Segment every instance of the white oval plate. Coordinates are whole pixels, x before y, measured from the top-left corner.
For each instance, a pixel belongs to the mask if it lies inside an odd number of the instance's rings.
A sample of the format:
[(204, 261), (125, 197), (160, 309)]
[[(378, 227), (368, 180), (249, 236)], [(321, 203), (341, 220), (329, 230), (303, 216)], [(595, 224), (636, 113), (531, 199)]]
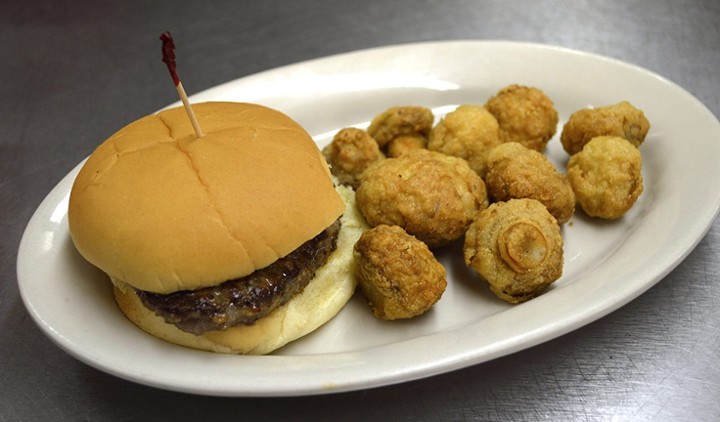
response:
[[(107, 277), (79, 257), (69, 237), (66, 218), (68, 194), (80, 164), (51, 191), (30, 220), (20, 246), (17, 266), (20, 291), (26, 307), (41, 329), (60, 347), (91, 366), (132, 381), (170, 390), (221, 396), (274, 396), (318, 394), (353, 390), (408, 381), (466, 367), (545, 342), (595, 320), (624, 305), (653, 285), (684, 259), (706, 233), (719, 211), (720, 184), (702, 182), (720, 180), (720, 125), (710, 111), (684, 89), (646, 70), (605, 57), (548, 46), (508, 42), (456, 41), (393, 46), (338, 55), (283, 67), (233, 81), (193, 96), (192, 101), (227, 100), (257, 102), (280, 109), (303, 124), (322, 147), (338, 129), (347, 126), (365, 126), (372, 117), (392, 105), (422, 105), (432, 108), (438, 117), (462, 103), (482, 103), (503, 86), (514, 83), (540, 87), (555, 103), (563, 123), (574, 110), (627, 100), (643, 110), (653, 125), (643, 146), (645, 191), (636, 205), (624, 218), (613, 222), (593, 222), (579, 212), (563, 230), (566, 241), (564, 275), (547, 293), (529, 302), (513, 307), (494, 297), (463, 264), (459, 245), (448, 247), (438, 255), (448, 269), (450, 285), (439, 303), (427, 314), (409, 321), (386, 322), (375, 319), (359, 295), (334, 319), (314, 333), (268, 356), (231, 356), (184, 349), (150, 337), (127, 321), (114, 305)], [(558, 140), (561, 125), (547, 152), (561, 169), (567, 160)]]

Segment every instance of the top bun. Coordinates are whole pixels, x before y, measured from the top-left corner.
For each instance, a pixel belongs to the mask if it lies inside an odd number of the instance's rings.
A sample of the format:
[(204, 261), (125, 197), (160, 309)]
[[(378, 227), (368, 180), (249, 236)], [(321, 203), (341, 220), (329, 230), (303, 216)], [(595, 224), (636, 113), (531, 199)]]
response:
[(276, 261), (326, 229), (343, 213), (344, 203), (334, 188), (326, 162), (313, 140), (300, 125), (281, 112), (259, 105), (224, 102), (209, 102), (192, 105), (205, 136), (197, 138), (185, 110), (181, 107), (170, 109), (137, 120), (114, 134), (94, 151), (80, 171), (71, 190), (68, 214), (70, 233), (78, 251), (90, 262), (111, 276), (142, 290), (163, 293), (213, 286), (228, 280), (245, 276)]

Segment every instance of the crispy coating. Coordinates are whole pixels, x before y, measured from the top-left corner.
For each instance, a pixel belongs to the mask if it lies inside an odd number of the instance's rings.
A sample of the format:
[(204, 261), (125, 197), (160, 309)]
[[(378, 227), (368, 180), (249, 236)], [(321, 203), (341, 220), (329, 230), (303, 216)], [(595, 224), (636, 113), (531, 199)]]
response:
[(428, 108), (420, 106), (400, 106), (390, 108), (373, 118), (367, 130), (370, 135), (374, 138), (382, 149), (395, 138), (402, 135), (418, 135), (422, 137), (427, 137), (432, 127), (434, 120), (433, 112)]
[(427, 140), (424, 136), (418, 135), (400, 135), (392, 140), (387, 146), (386, 156), (391, 157), (397, 157), (414, 150), (426, 148), (427, 144)]
[(467, 232), (463, 249), (465, 263), (487, 281), (491, 290), (500, 298), (510, 303), (520, 303), (536, 297), (555, 281), (561, 277), (563, 269), (563, 240), (558, 223), (541, 203), (533, 199), (513, 199), (506, 202), (494, 203), (480, 213)]
[(430, 132), (428, 144), (428, 149), (449, 155), (465, 159), (473, 170), (483, 178), (485, 174), (487, 155), (492, 148), (500, 144), (498, 121), (484, 106), (474, 105), (461, 105), (453, 111), (447, 114)]
[(639, 147), (644, 140), (650, 128), (650, 124), (643, 112), (626, 101), (609, 106), (590, 109), (584, 109), (574, 112), (563, 127), (560, 140), (566, 152), (571, 155), (580, 152), (585, 144), (595, 137), (600, 136), (615, 136), (625, 138), (635, 147)]
[(558, 123), (558, 113), (549, 97), (539, 88), (517, 85), (511, 85), (502, 89), (487, 101), (485, 106), (492, 115), (496, 118), (499, 125), (499, 134), (501, 142), (517, 142), (531, 149), (542, 152), (550, 139), (554, 136)]
[(343, 128), (334, 137), (332, 142), (323, 149), (323, 154), (330, 165), (332, 174), (336, 177), (339, 183), (350, 186), (355, 190), (359, 185), (359, 176), (368, 166), (374, 162), (383, 158), (377, 143), (366, 131), (356, 128)]
[(488, 168), (485, 180), (489, 196), (496, 201), (505, 201), (515, 198), (530, 198), (538, 200), (545, 205), (550, 213), (562, 224), (568, 221), (573, 215), (576, 204), (575, 196), (571, 186), (566, 176), (556, 170), (552, 163), (541, 153), (515, 142), (500, 144), (490, 152), (487, 164)]
[(626, 213), (634, 204), (643, 190), (643, 180), (641, 171), (642, 159), (640, 151), (624, 138), (608, 136), (600, 136), (593, 139), (585, 145), (582, 151), (570, 157), (568, 164), (568, 177), (577, 199), (581, 207), (589, 216), (607, 219), (617, 219)]
[(426, 150), (418, 150), (396, 158), (390, 158), (377, 162), (363, 173), (360, 186), (356, 193), (358, 208), (370, 226), (377, 226), (382, 224), (397, 225), (424, 242), (431, 248), (441, 246), (461, 237), (480, 210), (488, 206), (487, 192), (483, 180), (461, 159)]
[(402, 228), (395, 226), (380, 225), (365, 232), (355, 244), (354, 253), (356, 264), (356, 273), (361, 291), (372, 308), (375, 316), (386, 320), (405, 319), (420, 315), (430, 309), (441, 297), (447, 286), (445, 269), (436, 259), (425, 243), (406, 233)]

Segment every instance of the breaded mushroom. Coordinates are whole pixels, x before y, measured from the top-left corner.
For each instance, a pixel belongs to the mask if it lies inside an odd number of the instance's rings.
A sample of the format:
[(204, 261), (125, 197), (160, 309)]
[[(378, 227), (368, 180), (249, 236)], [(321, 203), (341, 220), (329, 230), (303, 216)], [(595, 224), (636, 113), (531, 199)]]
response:
[(426, 137), (419, 135), (400, 135), (389, 142), (386, 148), (386, 157), (398, 157), (407, 153), (419, 149), (427, 148), (427, 141)]
[(528, 148), (541, 152), (545, 149), (548, 142), (556, 133), (558, 122), (558, 113), (552, 101), (543, 91), (537, 88), (513, 84), (504, 88), (486, 102), (485, 107), (496, 118), (499, 125), (499, 134), (501, 142), (517, 142)]
[(402, 135), (411, 135), (426, 138), (433, 126), (434, 118), (432, 111), (428, 108), (420, 106), (400, 106), (396, 107), (392, 107), (374, 117), (366, 131), (377, 141), (382, 151), (394, 139)]
[(624, 138), (608, 136), (601, 136), (594, 138), (583, 147), (582, 151), (570, 157), (568, 164), (568, 177), (578, 202), (585, 213), (592, 217), (597, 217), (605, 219), (616, 219), (622, 217), (635, 203), (643, 190), (642, 159), (640, 151)]
[(492, 292), (502, 299), (510, 303), (520, 303), (531, 299), (539, 295), (561, 276), (563, 271), (563, 240), (558, 223), (541, 203), (533, 199), (513, 199), (506, 202), (494, 203), (480, 213), (467, 232), (463, 250), (465, 263), (487, 281)]
[(563, 127), (560, 139), (565, 151), (571, 155), (580, 152), (585, 144), (595, 137), (602, 136), (612, 136), (621, 137), (629, 141), (633, 146), (638, 147), (642, 144), (650, 128), (650, 123), (642, 111), (625, 100), (616, 104), (604, 107), (585, 109), (579, 110), (573, 113)]
[(442, 246), (462, 236), (479, 211), (489, 206), (484, 181), (462, 159), (422, 149), (394, 158), (387, 158), (374, 164), (363, 173), (360, 186), (356, 193), (357, 207), (371, 227), (383, 224), (399, 226), (432, 248)]
[(436, 259), (425, 243), (406, 233), (401, 227), (381, 225), (364, 232), (355, 245), (354, 252), (356, 263), (356, 273), (360, 289), (371, 307), (375, 316), (387, 320), (404, 319), (421, 315), (431, 308), (441, 297), (447, 285), (445, 269)]
[(346, 185), (356, 189), (359, 185), (359, 176), (368, 166), (374, 162), (383, 158), (377, 143), (366, 131), (356, 128), (343, 128), (334, 137), (331, 143), (324, 148), (322, 152), (330, 166), (331, 172), (337, 179), (340, 184)]
[(561, 224), (566, 223), (574, 213), (576, 205), (575, 195), (565, 174), (560, 173), (553, 165), (546, 156), (536, 150), (530, 149), (516, 142), (508, 142), (495, 147), (488, 156), (487, 169), (485, 180), (489, 196), (493, 201), (505, 201), (515, 198), (531, 198), (540, 201), (557, 220)]
[(487, 155), (491, 149), (500, 144), (498, 121), (484, 106), (474, 105), (461, 105), (444, 117), (430, 132), (428, 143), (428, 149), (449, 155), (465, 159), (473, 170), (483, 178), (485, 174)]

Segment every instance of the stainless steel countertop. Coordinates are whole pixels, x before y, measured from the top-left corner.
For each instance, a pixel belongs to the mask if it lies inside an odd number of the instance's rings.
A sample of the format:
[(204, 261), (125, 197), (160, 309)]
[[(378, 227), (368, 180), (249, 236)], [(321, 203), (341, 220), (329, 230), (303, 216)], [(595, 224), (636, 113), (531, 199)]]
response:
[(256, 72), (299, 61), (359, 49), (407, 42), (460, 39), (499, 39), (538, 42), (597, 53), (647, 68), (677, 83), (702, 101), (716, 116), (720, 116), (720, 3), (713, 0), (611, 1), (301, 1), (141, 2), (4, 1), (0, 9), (0, 50), (4, 56), (0, 68), (0, 222), (2, 229), (0, 258), (0, 420), (218, 420), (222, 418), (277, 420), (659, 420), (720, 421), (720, 224), (718, 220), (687, 259), (649, 291), (622, 308), (582, 328), (530, 349), (457, 371), (399, 385), (334, 395), (287, 398), (215, 398), (174, 393), (131, 383), (89, 367), (59, 349), (36, 326), (24, 308), (18, 292), (16, 266), (18, 245), (28, 220), (47, 193), (100, 142), (124, 124), (178, 100), (159, 59), (159, 34), (166, 29), (184, 40), (180, 74), (187, 90), (195, 92)]

